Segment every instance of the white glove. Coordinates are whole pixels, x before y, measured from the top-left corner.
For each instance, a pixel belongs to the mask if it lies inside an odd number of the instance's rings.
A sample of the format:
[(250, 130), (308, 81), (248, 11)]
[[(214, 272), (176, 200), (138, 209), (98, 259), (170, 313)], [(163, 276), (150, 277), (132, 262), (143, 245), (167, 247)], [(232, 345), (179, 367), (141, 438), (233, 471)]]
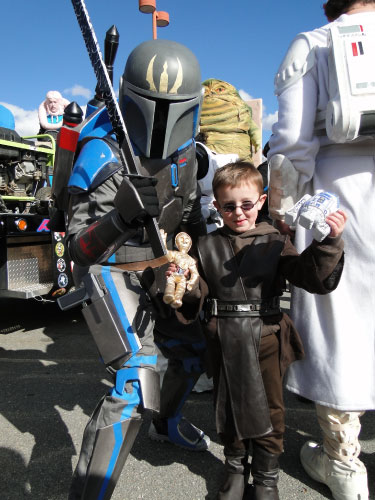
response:
[(280, 154), (276, 154), (269, 159), (269, 212), (272, 218), (278, 220), (284, 220), (285, 213), (292, 208), (297, 199), (297, 192), (299, 175), (292, 163), (288, 158)]

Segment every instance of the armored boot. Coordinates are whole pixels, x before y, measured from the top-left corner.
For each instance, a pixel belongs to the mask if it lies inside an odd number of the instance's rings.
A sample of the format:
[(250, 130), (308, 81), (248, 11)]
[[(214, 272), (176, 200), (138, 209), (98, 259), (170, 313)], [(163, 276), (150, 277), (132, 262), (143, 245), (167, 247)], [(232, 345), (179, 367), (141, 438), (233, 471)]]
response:
[(279, 497), (277, 485), (279, 477), (279, 472), (278, 455), (270, 453), (269, 452), (253, 443), (253, 456), (251, 466), (251, 471), (253, 478), (253, 484), (248, 487), (244, 499), (249, 500), (279, 500)]
[(155, 417), (151, 423), (148, 433), (149, 437), (154, 441), (169, 442), (183, 448), (193, 451), (206, 451), (210, 444), (210, 438), (201, 430), (192, 424), (186, 419), (179, 414), (175, 417), (162, 419)]
[(245, 487), (247, 484), (250, 472), (250, 467), (248, 463), (248, 454), (244, 455), (232, 456), (227, 455), (225, 464), (226, 468), (226, 476), (224, 481), (220, 488), (217, 498), (217, 500), (242, 500), (244, 495)]

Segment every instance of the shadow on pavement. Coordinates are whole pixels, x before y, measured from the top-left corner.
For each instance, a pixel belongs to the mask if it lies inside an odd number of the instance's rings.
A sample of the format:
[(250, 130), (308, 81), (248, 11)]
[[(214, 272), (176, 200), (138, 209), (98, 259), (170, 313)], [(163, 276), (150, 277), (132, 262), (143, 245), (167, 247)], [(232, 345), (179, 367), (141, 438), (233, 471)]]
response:
[[(180, 464), (187, 468), (190, 473), (203, 478), (205, 482), (208, 493), (204, 499), (211, 500), (216, 498), (218, 487), (224, 472), (224, 466), (223, 461), (219, 459), (212, 453), (209, 450), (204, 452), (194, 452), (186, 450), (165, 442), (161, 443), (149, 440), (148, 431), (151, 419), (151, 414), (146, 414), (143, 425), (130, 454), (138, 460), (148, 462), (151, 466), (158, 467), (164, 467), (174, 464)], [(211, 438), (211, 446), (219, 441), (215, 428), (213, 410), (212, 395), (202, 394), (191, 394), (184, 407), (183, 412), (184, 416), (195, 425), (204, 431)], [(164, 471), (165, 477), (169, 477)]]
[[(0, 299), (2, 318), (0, 326), (0, 373), (2, 384), (0, 407), (0, 421), (2, 425), (0, 436), (0, 500), (66, 500), (72, 473), (72, 463), (76, 461), (84, 428), (98, 401), (108, 389), (106, 372), (100, 360), (79, 308), (62, 313), (56, 304), (31, 301)], [(158, 488), (171, 478), (171, 471), (167, 466), (174, 466), (174, 477), (178, 477), (181, 471), (181, 486), (187, 496), (195, 475), (203, 480), (206, 487), (205, 500), (214, 500), (224, 472), (224, 460), (220, 443), (215, 428), (212, 399), (212, 394), (194, 394), (189, 397), (183, 410), (184, 416), (210, 436), (212, 443), (211, 452), (195, 453), (164, 443), (151, 442), (147, 434), (151, 416), (146, 412), (144, 423), (131, 452), (134, 462), (126, 465), (123, 474), (124, 484), (135, 474), (138, 481), (150, 481), (150, 477), (142, 477), (143, 471), (151, 472), (154, 480), (159, 479)], [(293, 494), (298, 499), (306, 488), (307, 498), (332, 498), (328, 488), (310, 479), (304, 471), (298, 459), (301, 446), (309, 439), (320, 441), (321, 436), (315, 413), (314, 405), (297, 399), (295, 395), (285, 391), (286, 418), (285, 451), (280, 461), (284, 489), (295, 480), (298, 488)], [(361, 456), (368, 470), (370, 498), (374, 499), (375, 456), (373, 449), (375, 434), (374, 412), (369, 411), (362, 418), (361, 444), (363, 449)], [(142, 468), (142, 462), (151, 466)]]
[[(30, 457), (27, 467), (22, 456), (7, 447), (0, 447), (0, 462), (2, 478), (0, 489), (0, 497), (4, 500), (52, 498), (63, 491), (67, 493), (72, 471), (72, 457), (77, 453), (68, 428), (61, 415), (61, 411), (72, 411), (78, 404), (87, 416), (92, 412), (97, 401), (106, 388), (101, 382), (103, 370), (99, 363), (85, 363), (88, 350), (95, 359), (96, 353), (94, 345), (88, 339), (89, 333), (84, 330), (80, 310), (62, 313), (55, 303), (43, 303), (30, 300), (1, 299), (2, 313), (0, 336), (0, 350), (2, 390), (0, 413), (17, 431), (16, 436), (21, 436), (15, 446)], [(42, 329), (41, 335), (36, 336), (34, 330)]]

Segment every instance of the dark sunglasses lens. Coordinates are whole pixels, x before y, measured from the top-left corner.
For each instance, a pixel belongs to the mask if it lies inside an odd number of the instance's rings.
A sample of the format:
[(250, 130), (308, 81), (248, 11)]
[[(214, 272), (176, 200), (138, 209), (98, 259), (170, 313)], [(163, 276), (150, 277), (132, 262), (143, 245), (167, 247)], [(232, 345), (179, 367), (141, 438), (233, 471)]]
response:
[[(250, 201), (249, 202), (245, 202), (240, 205), (240, 208), (244, 211), (250, 211), (255, 205), (256, 204)], [(230, 213), (236, 210), (236, 205), (232, 204), (226, 204), (228, 205), (224, 205), (222, 208), (225, 213)]]
[(230, 213), (234, 211), (236, 207), (237, 206), (233, 205), (227, 204), (229, 205), (224, 205), (223, 207), (223, 211), (226, 213)]
[(254, 203), (252, 202), (244, 202), (241, 206), (242, 210), (246, 211), (250, 211), (254, 207)]

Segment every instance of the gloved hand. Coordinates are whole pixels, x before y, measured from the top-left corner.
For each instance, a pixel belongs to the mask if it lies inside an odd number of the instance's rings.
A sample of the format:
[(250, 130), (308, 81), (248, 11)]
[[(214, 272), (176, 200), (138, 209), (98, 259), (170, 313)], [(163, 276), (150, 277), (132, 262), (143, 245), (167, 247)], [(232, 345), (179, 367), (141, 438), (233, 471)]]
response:
[(127, 224), (135, 225), (143, 225), (145, 218), (150, 217), (154, 218), (158, 216), (160, 212), (159, 207), (159, 201), (155, 187), (157, 183), (157, 178), (138, 175), (126, 175), (115, 196), (114, 203), (121, 217)]

